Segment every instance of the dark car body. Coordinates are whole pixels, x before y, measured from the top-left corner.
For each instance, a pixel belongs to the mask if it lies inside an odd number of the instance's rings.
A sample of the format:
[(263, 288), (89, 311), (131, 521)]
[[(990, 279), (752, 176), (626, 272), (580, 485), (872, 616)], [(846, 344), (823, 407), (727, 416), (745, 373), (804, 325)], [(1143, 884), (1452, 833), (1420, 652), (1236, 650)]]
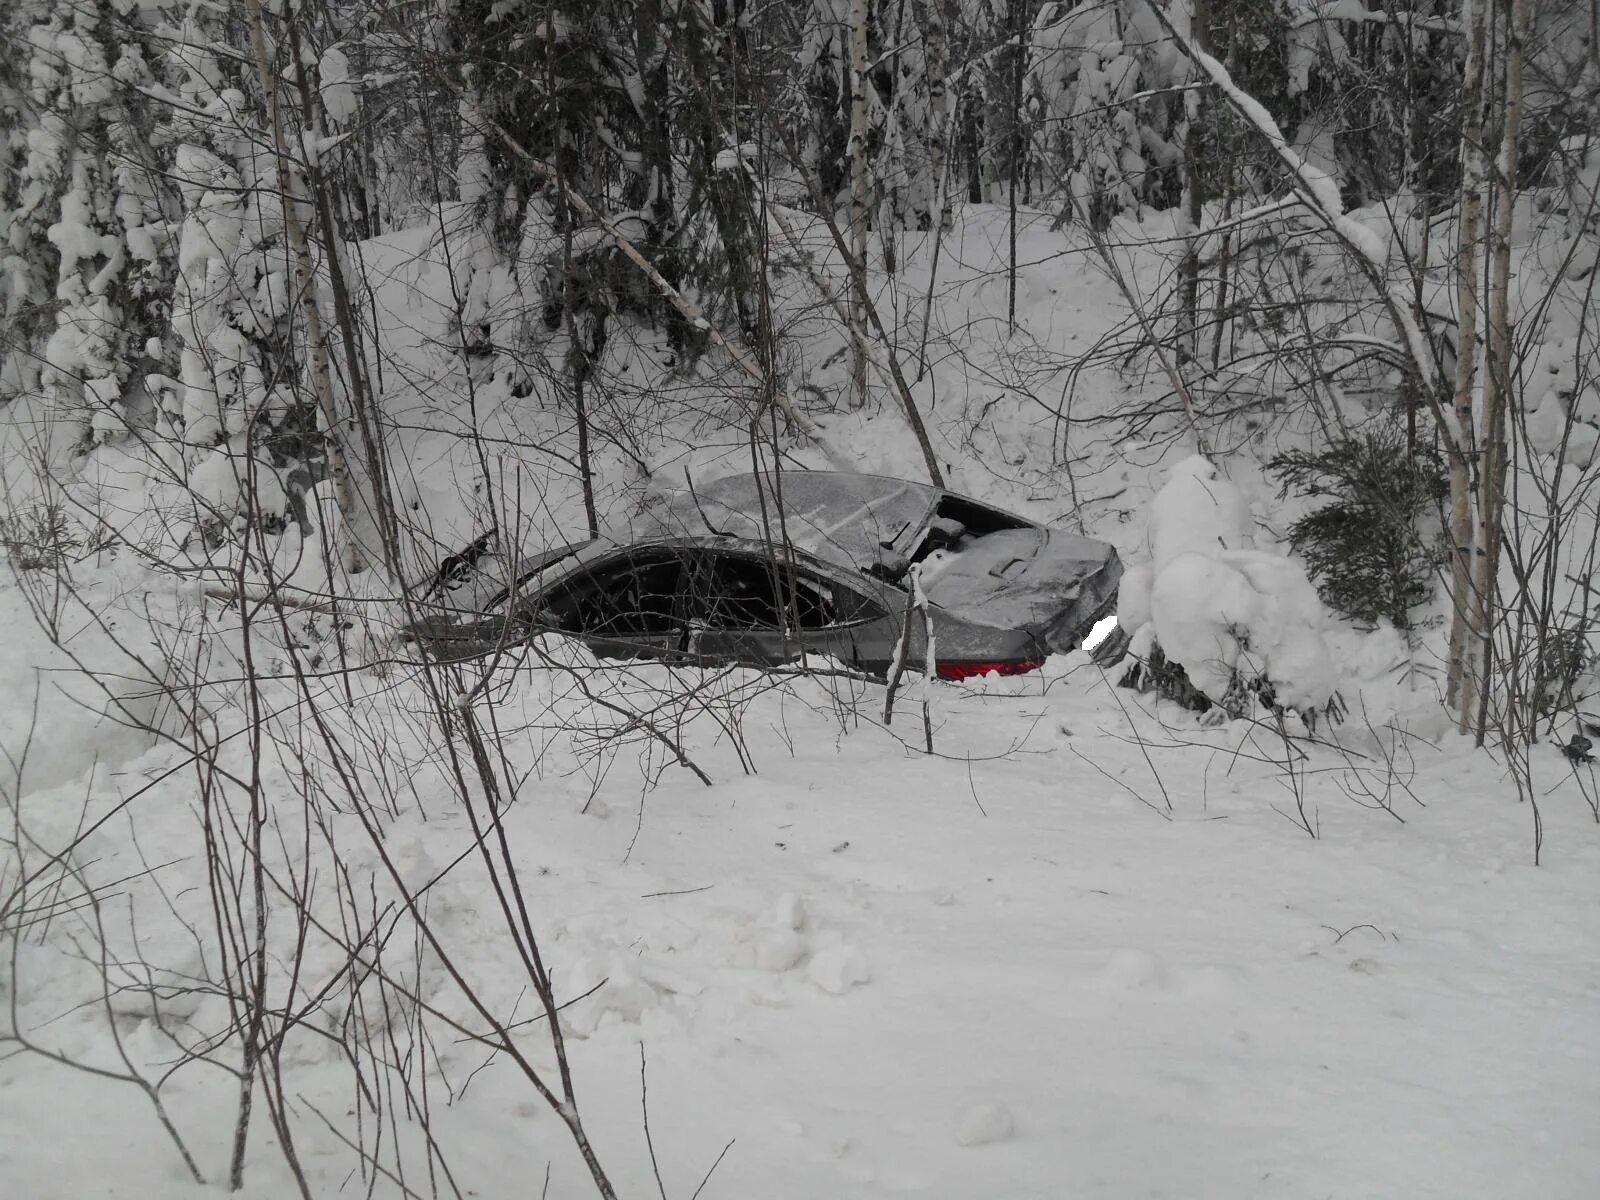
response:
[[(575, 634), (599, 656), (768, 665), (821, 654), (875, 675), (887, 673), (898, 651), (915, 576), (929, 605), (939, 674), (952, 679), (989, 670), (1011, 673), (1035, 668), (1049, 652), (1075, 649), (1096, 620), (1113, 608), (1122, 565), (1111, 545), (1052, 529), (940, 488), (885, 477), (828, 472), (790, 472), (777, 476), (736, 475), (658, 498), (631, 520), (595, 539), (521, 557), (500, 553), (440, 587), (451, 613), (427, 620), (414, 631), (439, 655), (476, 654), (548, 629)], [(928, 654), (921, 615), (913, 620), (906, 661), (921, 665)]]

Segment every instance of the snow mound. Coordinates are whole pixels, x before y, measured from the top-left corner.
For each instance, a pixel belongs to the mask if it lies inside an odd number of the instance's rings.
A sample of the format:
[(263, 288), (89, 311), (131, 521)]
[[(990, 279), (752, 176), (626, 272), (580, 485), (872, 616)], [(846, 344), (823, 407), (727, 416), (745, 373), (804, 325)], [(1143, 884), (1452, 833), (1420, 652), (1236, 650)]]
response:
[(870, 982), (871, 972), (865, 956), (856, 948), (842, 944), (822, 949), (814, 954), (807, 968), (807, 977), (820, 989), (832, 995), (841, 995), (856, 986)]
[(783, 928), (764, 931), (758, 935), (754, 944), (755, 965), (758, 969), (773, 973), (782, 973), (797, 965), (807, 952), (807, 943), (799, 933), (791, 929)]
[(1193, 455), (1174, 465), (1164, 486), (1151, 501), (1147, 537), (1154, 573), (1159, 575), (1172, 560), (1181, 555), (1247, 548), (1254, 546), (1254, 517), (1242, 492), (1210, 460), (1201, 455)]
[(804, 904), (800, 897), (790, 891), (780, 896), (775, 907), (774, 922), (777, 927), (793, 931), (800, 931), (806, 924), (806, 912)]
[(670, 1004), (675, 997), (691, 1001), (705, 990), (699, 981), (663, 963), (620, 950), (582, 956), (573, 963), (567, 985), (578, 998), (562, 1010), (563, 1028), (573, 1036), (586, 1037), (614, 1024), (639, 1024), (651, 1010)]
[(1238, 571), (1202, 552), (1179, 555), (1154, 579), (1149, 607), (1157, 638), (1168, 660), (1181, 664), (1195, 688), (1212, 699), (1219, 699), (1228, 691), (1242, 652), (1238, 631), (1249, 628), (1261, 613), (1261, 598)]
[(1155, 573), (1149, 564), (1140, 564), (1126, 569), (1119, 586), (1117, 619), (1119, 623), (1126, 631), (1136, 631), (1148, 625), (1152, 618), (1151, 597)]
[(995, 1102), (985, 1102), (973, 1106), (961, 1114), (955, 1126), (954, 1137), (957, 1144), (966, 1147), (989, 1144), (1009, 1139), (1014, 1134), (1015, 1124), (1011, 1112), (1002, 1104)]

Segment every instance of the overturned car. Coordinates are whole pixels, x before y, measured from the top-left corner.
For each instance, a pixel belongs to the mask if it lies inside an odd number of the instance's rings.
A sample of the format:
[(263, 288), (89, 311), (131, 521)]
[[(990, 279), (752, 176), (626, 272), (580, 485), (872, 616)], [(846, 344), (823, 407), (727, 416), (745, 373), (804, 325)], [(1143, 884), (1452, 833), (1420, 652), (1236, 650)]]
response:
[[(659, 498), (631, 520), (593, 539), (524, 556), (485, 537), (446, 564), (430, 589), (431, 614), (410, 631), (436, 657), (461, 659), (515, 644), (538, 632), (560, 631), (580, 638), (600, 657), (769, 666), (820, 654), (876, 676), (886, 674), (896, 657), (918, 585), (932, 621), (936, 673), (949, 680), (985, 673), (1017, 674), (1037, 668), (1049, 652), (1076, 649), (1098, 619), (1114, 610), (1122, 566), (1113, 546), (1042, 525), (938, 487), (872, 475), (807, 471), (731, 476)], [(928, 654), (925, 619), (917, 613), (906, 642), (907, 665), (925, 664)]]

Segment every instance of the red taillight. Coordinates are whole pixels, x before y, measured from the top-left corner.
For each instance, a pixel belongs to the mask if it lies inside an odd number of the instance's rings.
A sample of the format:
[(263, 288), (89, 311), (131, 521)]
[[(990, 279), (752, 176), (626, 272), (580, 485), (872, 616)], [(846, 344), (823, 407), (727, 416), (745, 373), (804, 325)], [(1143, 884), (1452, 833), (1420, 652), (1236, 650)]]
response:
[(1043, 665), (1042, 660), (1034, 659), (999, 661), (975, 661), (943, 660), (937, 662), (936, 671), (939, 678), (950, 681), (956, 681), (990, 673), (1001, 675), (1019, 675), (1039, 669)]

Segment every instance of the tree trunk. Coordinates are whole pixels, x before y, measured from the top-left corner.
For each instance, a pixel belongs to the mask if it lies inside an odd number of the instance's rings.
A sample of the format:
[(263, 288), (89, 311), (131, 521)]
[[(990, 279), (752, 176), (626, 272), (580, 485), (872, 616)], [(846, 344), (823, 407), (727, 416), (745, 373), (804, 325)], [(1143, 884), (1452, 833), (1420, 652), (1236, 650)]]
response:
[[(887, 98), (883, 148), (873, 188), (884, 271), (892, 278), (898, 270), (899, 254), (896, 242), (900, 230), (906, 226), (908, 206), (920, 204), (919, 179), (926, 168), (926, 160), (920, 156), (920, 146), (925, 145), (929, 114), (924, 113), (921, 145), (914, 142), (907, 112), (909, 89), (902, 73), (902, 52), (905, 24), (905, 0), (896, 0), (893, 29), (888, 31), (890, 92)], [(924, 205), (919, 221), (926, 221), (926, 209)]]
[(1010, 28), (1010, 143), (1008, 156), (1008, 278), (1007, 313), (1008, 329), (1015, 330), (1016, 320), (1017, 266), (1017, 193), (1020, 180), (1024, 145), (1023, 88), (1026, 65), (1024, 37), (1028, 28), (1026, 0), (1009, 0), (1008, 24)]
[(970, 87), (958, 94), (958, 105), (962, 113), (962, 141), (966, 162), (967, 200), (973, 205), (984, 201), (982, 166), (981, 161), (982, 144), (977, 108), (978, 98)]
[[(605, 316), (598, 288), (590, 287), (589, 309), (581, 322), (577, 311), (582, 298), (576, 276), (573, 247), (574, 219), (570, 178), (565, 171), (565, 158), (559, 151), (554, 157), (555, 183), (559, 200), (556, 211), (563, 237), (562, 281), (562, 307), (569, 344), (567, 362), (571, 383), (577, 440), (578, 470), (587, 531), (591, 539), (598, 537), (599, 529), (594, 493), (587, 406), (586, 385), (592, 366), (592, 353), (598, 351), (603, 340)], [(545, 21), (547, 45), (547, 85), (552, 95), (556, 94), (556, 25), (553, 19)], [(558, 116), (555, 137), (557, 148), (573, 142), (564, 120)], [(639, 39), (641, 73), (645, 72), (645, 44), (650, 40), (647, 33)], [(647, 236), (656, 236), (661, 231), (655, 219), (646, 220)], [(653, 192), (662, 180), (654, 179), (646, 189)], [(592, 342), (587, 329), (592, 321), (595, 333)], [(648, 114), (639, 114), (648, 127)]]
[(676, 212), (672, 155), (671, 122), (667, 109), (671, 96), (668, 67), (668, 50), (664, 42), (661, 0), (639, 0), (633, 7), (634, 41), (638, 72), (643, 87), (634, 101), (642, 134), (642, 150), (645, 167), (640, 207), (646, 215), (647, 241), (657, 247), (669, 242), (676, 226)]
[(244, 0), (250, 43), (271, 124), (278, 188), (285, 221), (286, 237), (295, 275), (295, 287), (306, 326), (310, 375), (328, 436), (329, 471), (334, 483), (336, 503), (343, 522), (344, 566), (351, 574), (362, 571), (368, 563), (355, 533), (357, 510), (354, 490), (343, 447), (344, 430), (337, 411), (326, 344), (316, 300), (314, 266), (309, 253), (297, 195), (293, 194), (294, 169), (288, 151), (277, 76), (266, 48), (260, 0)]
[[(319, 167), (313, 166), (305, 176), (322, 233), (330, 290), (334, 303), (335, 323), (343, 351), (355, 433), (359, 434), (370, 515), (378, 533), (384, 564), (395, 579), (401, 576), (400, 539), (390, 488), (382, 435), (377, 420), (378, 409), (368, 383), (360, 325), (344, 261), (344, 236), (332, 202), (331, 191)], [(300, 71), (297, 80), (304, 127), (319, 124), (308, 73)], [(287, 25), (290, 52), (300, 61), (304, 61), (297, 17), (290, 15)]]
[[(1201, 173), (1201, 114), (1205, 95), (1200, 89), (1190, 89), (1184, 96), (1187, 112), (1184, 154), (1184, 212), (1189, 234), (1180, 265), (1179, 298), (1181, 328), (1179, 339), (1179, 360), (1184, 363), (1199, 357), (1200, 287), (1199, 241), (1205, 199)], [(1210, 0), (1193, 0), (1190, 37), (1195, 49), (1209, 53), (1211, 48), (1210, 27)]]
[[(849, 72), (851, 88), (849, 154), (850, 174), (850, 237), (851, 253), (856, 263), (865, 264), (868, 220), (867, 108), (866, 100), (867, 30), (867, 0), (851, 0), (849, 15)], [(853, 273), (850, 312), (850, 335), (852, 342), (852, 406), (861, 407), (866, 404), (867, 376), (865, 316), (865, 271)]]
[[(1507, 34), (1501, 142), (1495, 169), (1497, 203), (1490, 235), (1490, 289), (1486, 301), (1487, 337), (1479, 478), (1479, 516), (1481, 546), (1474, 560), (1474, 623), (1481, 657), (1476, 686), (1476, 738), (1480, 745), (1484, 741), (1493, 658), (1493, 625), (1503, 527), (1504, 482), (1507, 464), (1506, 409), (1512, 386), (1512, 332), (1509, 291), (1511, 239), (1516, 193), (1526, 37), (1531, 23), (1531, 0), (1497, 0)], [(1475, 716), (1463, 705), (1461, 716), (1464, 729)]]
[(1450, 529), (1454, 551), (1452, 575), (1452, 618), (1448, 657), (1446, 703), (1457, 712), (1463, 730), (1467, 729), (1476, 699), (1470, 658), (1476, 639), (1472, 624), (1475, 608), (1471, 596), (1475, 542), (1472, 469), (1474, 452), (1473, 390), (1476, 382), (1478, 308), (1477, 255), (1484, 175), (1483, 134), (1484, 60), (1487, 14), (1479, 10), (1482, 0), (1463, 0), (1463, 17), (1468, 36), (1461, 97), (1462, 121), (1462, 174), (1456, 265), (1458, 340), (1454, 401), (1460, 443), (1449, 457)]
[(946, 230), (949, 217), (946, 179), (946, 143), (949, 121), (949, 92), (946, 79), (949, 59), (947, 36), (940, 0), (913, 0), (913, 17), (921, 32), (924, 48), (924, 68), (926, 73), (929, 110), (927, 121), (928, 155), (928, 174), (933, 191), (926, 229), (934, 231)]

